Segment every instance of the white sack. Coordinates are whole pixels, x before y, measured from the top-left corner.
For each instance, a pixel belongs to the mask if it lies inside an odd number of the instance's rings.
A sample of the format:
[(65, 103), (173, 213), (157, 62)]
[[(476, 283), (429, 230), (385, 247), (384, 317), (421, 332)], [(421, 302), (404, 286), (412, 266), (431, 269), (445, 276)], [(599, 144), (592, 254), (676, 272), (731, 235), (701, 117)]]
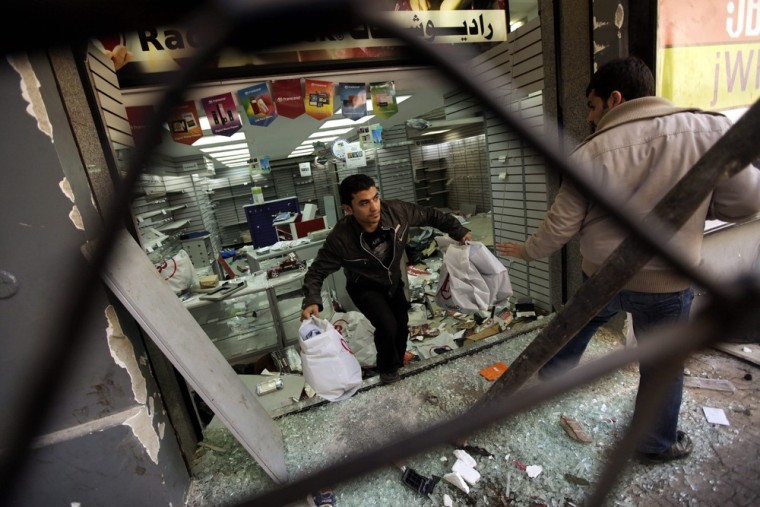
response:
[(351, 397), (362, 384), (361, 366), (352, 351), (341, 335), (328, 320), (313, 317), (309, 320), (303, 321), (299, 329), (299, 340), (303, 373), (306, 382), (313, 388), (317, 395), (329, 401), (340, 401)]
[(338, 330), (350, 347), (362, 367), (372, 368), (376, 366), (377, 358), (377, 352), (374, 340), (375, 327), (370, 322), (361, 312), (355, 311), (350, 311), (346, 312), (335, 312), (330, 320), (337, 331)]
[(492, 306), (502, 306), (507, 304), (509, 298), (512, 294), (512, 289), (506, 267), (493, 255), (483, 243), (477, 242), (471, 242), (466, 245), (451, 245), (445, 250), (443, 266), (440, 273), (440, 280), (436, 297), (436, 302), (443, 308), (463, 313), (473, 313), (487, 309)]

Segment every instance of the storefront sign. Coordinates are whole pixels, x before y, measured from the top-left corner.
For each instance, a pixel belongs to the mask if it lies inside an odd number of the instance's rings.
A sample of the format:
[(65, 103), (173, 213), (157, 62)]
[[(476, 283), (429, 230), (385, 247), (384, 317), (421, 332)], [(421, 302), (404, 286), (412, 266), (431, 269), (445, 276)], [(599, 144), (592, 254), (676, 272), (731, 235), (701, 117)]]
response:
[[(241, 68), (280, 65), (306, 66), (334, 60), (367, 60), (381, 58), (400, 61), (405, 58), (404, 42), (392, 36), (388, 30), (365, 23), (345, 33), (328, 34), (308, 40), (295, 40), (291, 45), (260, 51), (255, 54), (246, 54), (236, 50), (221, 51), (207, 68), (222, 71), (215, 74), (216, 78), (224, 78), (226, 68), (239, 75)], [(179, 26), (156, 26), (137, 31), (102, 37), (95, 41), (114, 62), (120, 83), (127, 87), (148, 82), (147, 75), (180, 70), (188, 60), (196, 55), (197, 50), (213, 39), (209, 34)], [(507, 41), (507, 18), (505, 9), (463, 10), (430, 10), (422, 11), (404, 10), (404, 2), (399, 2), (399, 9), (382, 13), (388, 20), (410, 35), (432, 43), (455, 44), (478, 44), (478, 48), (484, 51), (497, 43)]]
[(696, 2), (688, 0), (659, 0), (658, 43), (658, 94), (667, 97), (680, 106), (690, 106), (713, 110), (723, 110), (747, 107), (760, 97), (760, 0), (729, 0)]

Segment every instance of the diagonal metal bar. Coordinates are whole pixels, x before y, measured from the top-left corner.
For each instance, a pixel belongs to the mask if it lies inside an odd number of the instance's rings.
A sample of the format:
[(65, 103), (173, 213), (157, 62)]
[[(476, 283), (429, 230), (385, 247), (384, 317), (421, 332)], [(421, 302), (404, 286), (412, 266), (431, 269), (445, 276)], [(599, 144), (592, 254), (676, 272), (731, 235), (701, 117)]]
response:
[[(507, 373), (498, 379), (482, 399), (475, 405), (474, 410), (484, 403), (507, 396), (522, 385), (596, 315), (654, 255), (650, 248), (641, 242), (638, 235), (631, 235), (622, 242), (593, 276), (588, 279), (555, 317), (512, 363)], [(642, 224), (645, 228), (660, 217), (675, 229), (683, 225), (714, 188), (720, 178), (734, 176), (760, 155), (760, 145), (752, 140), (746, 132), (757, 132), (760, 128), (760, 101), (757, 101), (745, 114), (692, 168), (643, 220)], [(727, 286), (721, 295), (727, 300), (737, 300), (740, 294), (733, 287)]]

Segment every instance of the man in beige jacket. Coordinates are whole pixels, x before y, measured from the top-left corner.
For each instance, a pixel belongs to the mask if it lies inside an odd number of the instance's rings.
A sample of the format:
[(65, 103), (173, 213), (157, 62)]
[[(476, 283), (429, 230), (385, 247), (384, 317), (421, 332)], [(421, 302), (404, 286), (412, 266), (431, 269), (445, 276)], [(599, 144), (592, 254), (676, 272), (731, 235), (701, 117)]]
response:
[[(576, 147), (571, 157), (590, 179), (620, 202), (624, 202), (643, 218), (731, 126), (730, 120), (719, 114), (675, 107), (669, 101), (654, 96), (654, 79), (651, 72), (639, 58), (629, 57), (608, 62), (595, 73), (586, 91), (589, 110), (587, 120), (596, 131)], [(588, 343), (599, 327), (620, 311), (631, 312), (635, 334), (643, 338), (655, 325), (687, 319), (693, 297), (690, 281), (658, 257), (642, 268), (608, 304), (539, 371), (542, 378), (554, 376), (576, 366)], [(540, 228), (524, 243), (500, 243), (495, 246), (500, 254), (528, 261), (546, 257), (559, 249), (579, 233), (584, 276), (592, 275), (628, 234), (601, 208), (566, 181), (561, 187)], [(669, 241), (693, 266), (699, 263), (706, 218), (734, 222), (750, 219), (760, 211), (760, 171), (751, 165), (732, 178), (721, 180), (712, 193)], [(637, 449), (640, 458), (653, 464), (689, 456), (693, 446), (690, 436), (677, 429), (683, 386), (683, 374), (679, 373), (669, 386), (666, 403), (655, 424)], [(655, 365), (641, 363), (639, 393), (653, 377)], [(637, 407), (646, 401), (637, 396)]]

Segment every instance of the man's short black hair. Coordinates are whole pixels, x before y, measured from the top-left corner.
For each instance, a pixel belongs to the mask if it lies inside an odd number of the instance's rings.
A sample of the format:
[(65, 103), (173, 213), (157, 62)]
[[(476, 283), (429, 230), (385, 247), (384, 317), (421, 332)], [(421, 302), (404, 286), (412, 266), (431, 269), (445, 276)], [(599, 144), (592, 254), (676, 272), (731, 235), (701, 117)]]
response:
[(612, 92), (616, 90), (620, 92), (625, 100), (630, 100), (643, 97), (655, 95), (655, 86), (653, 74), (647, 65), (640, 58), (633, 56), (612, 60), (601, 66), (593, 76), (586, 90), (586, 98), (593, 91), (595, 95), (605, 101), (609, 98)]
[(346, 177), (340, 184), (339, 191), (341, 202), (341, 204), (351, 205), (354, 194), (377, 186), (376, 185), (375, 181), (370, 177), (364, 174), (357, 174)]

